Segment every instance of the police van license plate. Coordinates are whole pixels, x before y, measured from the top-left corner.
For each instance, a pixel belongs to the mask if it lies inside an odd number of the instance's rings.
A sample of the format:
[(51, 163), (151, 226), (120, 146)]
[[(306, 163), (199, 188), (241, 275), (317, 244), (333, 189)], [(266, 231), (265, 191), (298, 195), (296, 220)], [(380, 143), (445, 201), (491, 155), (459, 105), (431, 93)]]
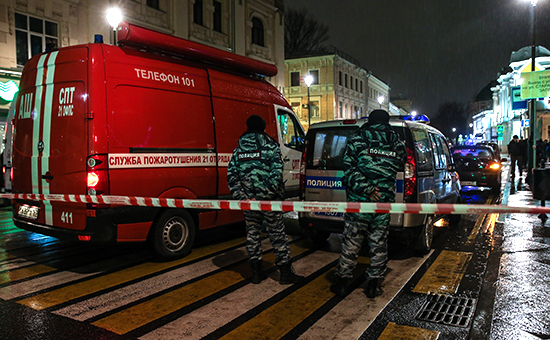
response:
[(461, 181), (461, 185), (464, 186), (476, 186), (476, 182), (474, 181)]
[(29, 219), (36, 220), (38, 219), (39, 209), (39, 207), (23, 204), (19, 206), (18, 211), (18, 216)]
[(342, 218), (344, 217), (344, 213), (340, 212), (314, 212), (314, 215), (319, 216), (333, 217)]

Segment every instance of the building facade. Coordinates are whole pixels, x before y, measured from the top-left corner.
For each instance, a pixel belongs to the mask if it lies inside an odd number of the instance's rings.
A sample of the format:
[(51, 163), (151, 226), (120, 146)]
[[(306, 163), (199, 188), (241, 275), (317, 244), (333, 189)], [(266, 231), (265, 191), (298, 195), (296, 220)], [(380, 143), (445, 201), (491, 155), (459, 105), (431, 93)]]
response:
[[(504, 146), (510, 141), (513, 135), (517, 135), (523, 138), (529, 138), (530, 124), (534, 124), (534, 140), (543, 139), (550, 139), (550, 105), (549, 98), (539, 98), (536, 102), (536, 113), (534, 122), (530, 122), (527, 101), (521, 99), (521, 74), (525, 72), (531, 72), (531, 47), (529, 46), (512, 53), (509, 68), (507, 72), (502, 72), (497, 79), (498, 84), (492, 88), (493, 94), (493, 109), (490, 117), (482, 117), (490, 122), (493, 140), (496, 137), (499, 143)], [(550, 51), (543, 47), (538, 46), (535, 56), (535, 71), (550, 69)]]
[[(285, 96), (299, 118), (303, 126), (307, 129), (311, 124), (323, 121), (338, 119), (349, 119), (365, 117), (374, 109), (381, 107), (388, 110), (389, 87), (360, 66), (350, 58), (343, 57), (337, 53), (324, 55), (287, 59), (285, 63)], [(309, 101), (311, 110), (308, 110), (308, 87), (305, 82), (305, 78), (308, 74), (313, 76), (313, 82), (309, 87)], [(380, 105), (377, 99), (381, 94), (386, 100)]]
[[(100, 0), (0, 0), (0, 89), (9, 88), (13, 83), (18, 86), (22, 69), (27, 60), (31, 57), (53, 47), (62, 47), (93, 42), (95, 33), (103, 35), (105, 43), (110, 43), (112, 30), (106, 19), (106, 11), (115, 4), (122, 12), (123, 20), (166, 33), (276, 65), (280, 74), (268, 80), (282, 92), (284, 88), (284, 21), (283, 0), (122, 0), (118, 1)], [(0, 126), (4, 126), (10, 102), (1, 98), (0, 103)]]

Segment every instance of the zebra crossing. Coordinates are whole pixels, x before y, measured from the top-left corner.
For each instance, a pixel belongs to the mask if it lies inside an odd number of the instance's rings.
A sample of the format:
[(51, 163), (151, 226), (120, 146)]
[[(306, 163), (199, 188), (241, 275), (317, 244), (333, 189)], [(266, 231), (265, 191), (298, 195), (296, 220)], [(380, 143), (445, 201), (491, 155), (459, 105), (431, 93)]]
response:
[[(366, 298), (361, 289), (357, 289), (345, 298), (335, 296), (329, 290), (339, 253), (333, 249), (315, 249), (303, 238), (291, 236), (291, 252), (296, 272), (307, 277), (303, 283), (292, 285), (280, 285), (271, 245), (266, 238), (263, 242), (265, 268), (271, 278), (256, 286), (248, 281), (251, 274), (246, 258), (245, 238), (240, 235), (196, 247), (188, 257), (170, 262), (155, 262), (144, 245), (104, 245), (74, 244), (16, 229), (11, 221), (11, 211), (4, 208), (0, 212), (0, 298), (37, 311), (42, 311), (98, 327), (120, 335), (127, 339), (329, 339), (336, 338), (347, 339), (359, 337), (373, 319), (423, 262), (422, 257), (391, 261), (384, 296), (374, 300)], [(361, 257), (356, 273), (359, 277), (368, 264), (369, 258)]]

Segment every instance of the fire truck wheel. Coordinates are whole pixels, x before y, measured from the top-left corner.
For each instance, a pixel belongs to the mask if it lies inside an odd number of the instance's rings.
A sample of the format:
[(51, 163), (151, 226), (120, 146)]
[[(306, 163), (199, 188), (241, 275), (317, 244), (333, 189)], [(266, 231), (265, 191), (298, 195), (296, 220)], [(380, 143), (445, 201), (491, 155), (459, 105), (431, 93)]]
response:
[(150, 235), (150, 239), (152, 247), (155, 252), (160, 258), (169, 259), (177, 258), (185, 256), (189, 253), (193, 245), (196, 231), (194, 222), (191, 216), (187, 211), (178, 209), (169, 209), (162, 211), (155, 221)]

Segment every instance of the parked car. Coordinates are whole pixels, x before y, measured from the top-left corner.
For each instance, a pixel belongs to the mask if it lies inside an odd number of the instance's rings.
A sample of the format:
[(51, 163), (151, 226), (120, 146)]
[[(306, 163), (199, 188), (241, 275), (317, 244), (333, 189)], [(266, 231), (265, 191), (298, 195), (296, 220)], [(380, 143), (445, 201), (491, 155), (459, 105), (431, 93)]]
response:
[(491, 190), (492, 192), (499, 193), (501, 186), (501, 174), (502, 162), (507, 159), (500, 159), (492, 147), (488, 145), (478, 145), (472, 146), (464, 145), (462, 146), (456, 146), (452, 148), (452, 156), (458, 173), (460, 177), (461, 186), (463, 190), (469, 190), (473, 189), (484, 190)]
[[(396, 202), (417, 203), (459, 203), (461, 199), (459, 178), (455, 172), (446, 138), (442, 133), (425, 122), (413, 121), (408, 117), (391, 117), (390, 124), (406, 144), (407, 152), (407, 162), (397, 176)], [(337, 120), (312, 124), (306, 136), (306, 147), (302, 156), (301, 177), (301, 198), (306, 201), (346, 201), (346, 192), (341, 180), (343, 173), (343, 158), (346, 142), (353, 132), (365, 123), (367, 119)], [(432, 243), (434, 222), (443, 217), (426, 214), (391, 214), (390, 229), (392, 237), (399, 237), (406, 240), (421, 253), (429, 253)], [(344, 225), (342, 213), (305, 212), (299, 214), (300, 223), (305, 234), (316, 241), (325, 241), (331, 232), (342, 233)], [(457, 224), (461, 215), (452, 215), (451, 223)]]
[(490, 146), (493, 150), (497, 159), (500, 159), (500, 148), (496, 142), (488, 141), (483, 141), (476, 144), (479, 145)]

